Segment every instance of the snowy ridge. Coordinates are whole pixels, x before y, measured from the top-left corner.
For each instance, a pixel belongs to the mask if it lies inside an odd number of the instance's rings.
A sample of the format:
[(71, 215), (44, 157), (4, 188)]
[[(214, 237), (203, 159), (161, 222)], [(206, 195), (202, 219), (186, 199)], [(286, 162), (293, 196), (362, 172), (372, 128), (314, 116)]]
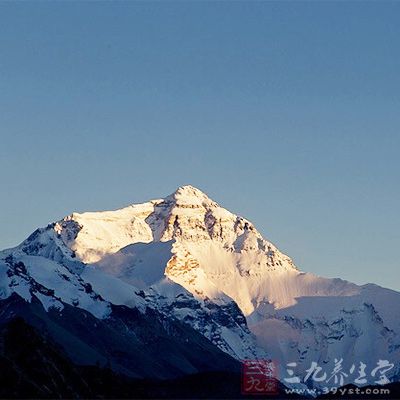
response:
[(283, 366), (288, 362), (297, 362), (301, 376), (312, 360), (327, 365), (337, 358), (344, 358), (344, 366), (349, 367), (351, 362), (358, 361), (369, 362), (371, 366), (379, 359), (388, 359), (397, 364), (391, 372), (392, 376), (399, 375), (400, 347), (400, 310), (392, 305), (400, 304), (400, 294), (374, 285), (359, 286), (340, 279), (328, 279), (299, 271), (289, 257), (282, 253), (259, 233), (251, 222), (224, 209), (201, 191), (191, 186), (183, 186), (167, 197), (113, 211), (76, 213), (35, 232), (17, 248), (0, 253), (1, 297), (5, 298), (15, 291), (28, 301), (33, 294), (47, 307), (60, 307), (61, 301), (87, 310), (99, 318), (107, 318), (111, 304), (124, 305), (142, 310), (153, 308), (172, 318), (176, 318), (192, 326), (224, 351), (239, 359), (247, 358), (270, 357), (278, 360)]

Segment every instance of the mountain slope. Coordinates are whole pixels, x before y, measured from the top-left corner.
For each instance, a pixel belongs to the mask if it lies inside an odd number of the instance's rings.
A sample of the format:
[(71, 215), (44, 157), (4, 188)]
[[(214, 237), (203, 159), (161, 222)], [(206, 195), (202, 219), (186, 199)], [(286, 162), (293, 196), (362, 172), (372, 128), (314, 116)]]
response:
[(47, 312), (34, 294), (29, 303), (15, 293), (6, 299), (0, 301), (0, 325), (5, 325), (16, 318), (20, 318), (63, 349), (64, 354), (73, 362), (79, 365), (96, 365), (110, 368), (117, 373), (136, 378), (158, 378), (169, 379), (200, 372), (211, 371), (237, 371), (239, 367), (237, 362), (214, 346), (200, 334), (187, 325), (172, 318), (167, 318), (155, 310), (147, 309), (144, 313), (128, 307), (111, 305), (111, 311), (107, 318), (99, 319), (83, 309), (63, 303), (63, 309), (50, 308)]
[[(42, 398), (54, 399), (59, 398), (137, 398), (141, 399), (146, 398), (241, 398), (240, 391), (240, 374), (239, 369), (231, 366), (229, 370), (223, 371), (208, 371), (171, 379), (141, 379), (129, 377), (116, 373), (107, 366), (93, 365), (82, 366), (73, 362), (59, 345), (46, 331), (37, 329), (20, 317), (14, 317), (8, 321), (0, 323), (0, 398)], [(206, 380), (208, 385), (203, 385)]]

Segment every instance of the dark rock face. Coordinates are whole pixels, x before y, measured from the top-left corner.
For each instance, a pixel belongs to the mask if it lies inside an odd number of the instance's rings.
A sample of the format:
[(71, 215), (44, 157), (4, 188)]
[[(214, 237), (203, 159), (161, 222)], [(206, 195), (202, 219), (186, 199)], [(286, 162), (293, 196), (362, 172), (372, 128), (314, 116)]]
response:
[(135, 309), (122, 306), (112, 306), (112, 313), (107, 319), (99, 320), (86, 311), (65, 304), (62, 311), (51, 309), (47, 313), (34, 297), (32, 303), (28, 303), (15, 294), (0, 302), (0, 327), (5, 326), (16, 317), (20, 317), (44, 336), (58, 345), (72, 362), (82, 365), (94, 365), (109, 367), (118, 373), (137, 378), (155, 378), (168, 379), (190, 374), (208, 371), (236, 371), (240, 369), (239, 363), (217, 348), (212, 343), (190, 327), (172, 318), (167, 318), (154, 310), (150, 310), (144, 314)]
[[(21, 317), (14, 317), (0, 327), (0, 398), (136, 398), (141, 399), (163, 398), (167, 399), (187, 398), (246, 398), (241, 394), (240, 379), (240, 372), (236, 369), (229, 371), (208, 371), (190, 374), (173, 379), (136, 379), (117, 373), (110, 368), (97, 365), (80, 365), (73, 363), (61, 347), (52, 340), (50, 336), (42, 333), (29, 324)], [(299, 396), (288, 396), (291, 398)]]
[(41, 335), (30, 325), (25, 322), (23, 318), (15, 317), (1, 327), (0, 332), (1, 347), (0, 356), (0, 398), (19, 398), (78, 397), (79, 395), (90, 396), (92, 391), (77, 366), (73, 365), (58, 346), (46, 337)]

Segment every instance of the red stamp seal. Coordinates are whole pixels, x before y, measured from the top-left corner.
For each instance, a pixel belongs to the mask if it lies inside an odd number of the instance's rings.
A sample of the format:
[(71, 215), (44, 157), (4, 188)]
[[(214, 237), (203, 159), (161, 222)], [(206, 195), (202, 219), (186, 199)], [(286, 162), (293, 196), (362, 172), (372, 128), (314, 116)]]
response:
[(251, 395), (278, 395), (277, 363), (271, 360), (245, 360), (242, 364), (242, 394)]

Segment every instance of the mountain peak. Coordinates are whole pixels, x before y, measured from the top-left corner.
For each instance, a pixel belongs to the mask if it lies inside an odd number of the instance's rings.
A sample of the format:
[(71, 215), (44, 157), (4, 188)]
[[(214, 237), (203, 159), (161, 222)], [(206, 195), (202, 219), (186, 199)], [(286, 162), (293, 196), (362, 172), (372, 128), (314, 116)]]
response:
[(216, 206), (218, 204), (213, 201), (203, 192), (199, 189), (191, 185), (184, 185), (179, 187), (176, 191), (167, 197), (166, 200), (170, 200), (174, 201), (178, 205), (192, 205), (194, 206), (208, 204)]
[(178, 187), (174, 193), (172, 194), (176, 197), (198, 197), (202, 198), (203, 197), (207, 197), (207, 195), (199, 189), (191, 185), (185, 185)]

